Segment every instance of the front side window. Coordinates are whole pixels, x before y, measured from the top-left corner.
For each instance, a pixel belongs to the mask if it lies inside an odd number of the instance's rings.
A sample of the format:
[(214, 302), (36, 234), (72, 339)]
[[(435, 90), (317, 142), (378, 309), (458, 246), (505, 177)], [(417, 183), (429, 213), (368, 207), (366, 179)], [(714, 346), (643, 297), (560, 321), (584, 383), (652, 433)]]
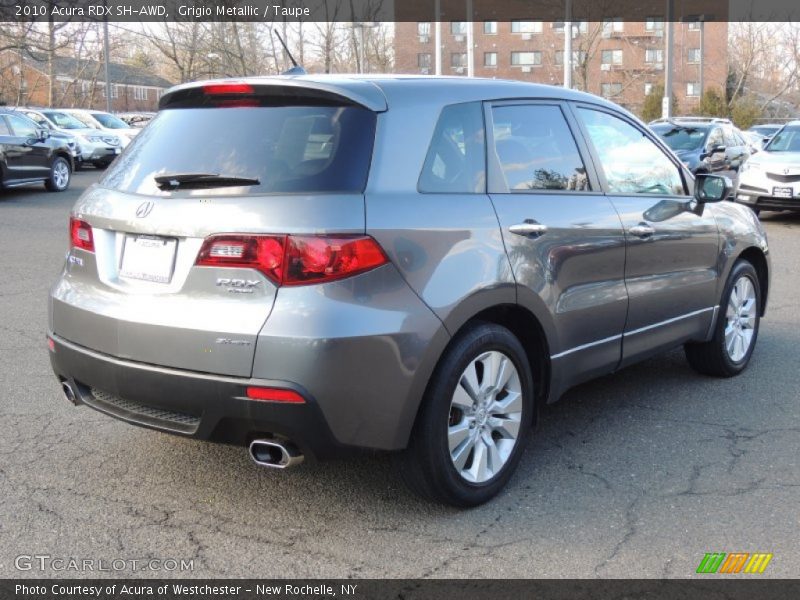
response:
[(485, 193), (485, 136), (481, 103), (467, 103), (448, 106), (443, 109), (435, 129), (418, 183), (419, 192), (436, 193)]
[(34, 122), (27, 118), (16, 115), (11, 114), (6, 115), (9, 121), (15, 136), (26, 138), (37, 138), (37, 128)]
[(683, 180), (678, 168), (657, 145), (653, 142), (640, 130), (622, 119), (601, 111), (579, 107), (578, 112), (598, 155), (607, 183), (609, 192), (620, 194), (641, 194), (686, 195)]
[(585, 167), (572, 134), (559, 107), (544, 105), (526, 105), (522, 106), (499, 106), (493, 108), (493, 132), (495, 151), (503, 173), (509, 193), (524, 193), (537, 190), (576, 191), (589, 191), (590, 187)]

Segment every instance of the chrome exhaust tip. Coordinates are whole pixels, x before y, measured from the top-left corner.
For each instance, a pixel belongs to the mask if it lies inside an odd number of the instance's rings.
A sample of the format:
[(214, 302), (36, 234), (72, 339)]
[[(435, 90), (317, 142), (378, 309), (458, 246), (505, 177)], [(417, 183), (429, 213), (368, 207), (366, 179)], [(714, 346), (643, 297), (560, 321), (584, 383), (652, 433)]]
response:
[(77, 396), (71, 385), (67, 381), (63, 381), (61, 384), (65, 397), (73, 404), (78, 404)]
[(303, 462), (304, 458), (303, 454), (290, 442), (286, 442), (268, 439), (258, 439), (251, 442), (249, 448), (250, 455), (254, 462), (260, 466), (283, 469), (298, 465)]

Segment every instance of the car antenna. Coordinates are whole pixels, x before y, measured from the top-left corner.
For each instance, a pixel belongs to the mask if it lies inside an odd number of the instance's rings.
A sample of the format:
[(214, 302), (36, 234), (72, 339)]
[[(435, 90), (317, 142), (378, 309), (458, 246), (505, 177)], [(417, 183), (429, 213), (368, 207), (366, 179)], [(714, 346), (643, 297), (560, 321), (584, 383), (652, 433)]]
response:
[(291, 61), (293, 65), (293, 67), (283, 72), (282, 75), (305, 75), (306, 73), (305, 69), (301, 66), (296, 61), (289, 50), (287, 45), (279, 33), (273, 29), (272, 32), (275, 36), (276, 35), (282, 46), (287, 55)]

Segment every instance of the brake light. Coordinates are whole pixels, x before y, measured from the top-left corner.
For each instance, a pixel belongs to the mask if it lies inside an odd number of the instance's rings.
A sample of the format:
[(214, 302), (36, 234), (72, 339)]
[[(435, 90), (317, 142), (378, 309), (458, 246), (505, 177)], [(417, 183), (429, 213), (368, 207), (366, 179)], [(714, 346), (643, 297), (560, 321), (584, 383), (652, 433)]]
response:
[(88, 222), (70, 217), (70, 239), (72, 248), (79, 248), (91, 252), (95, 252), (92, 229)]
[(288, 403), (305, 403), (304, 399), (301, 395), (294, 391), (289, 389), (278, 388), (256, 387), (251, 386), (246, 389), (247, 398), (255, 400)]
[(251, 84), (231, 82), (230, 83), (210, 84), (203, 85), (203, 90), (206, 95), (216, 95), (249, 94), (254, 94), (254, 88)]
[(277, 284), (286, 286), (328, 282), (359, 274), (387, 263), (388, 259), (375, 240), (367, 236), (297, 236), (293, 235), (275, 236), (233, 235), (224, 234), (212, 236), (206, 239), (195, 262), (199, 266), (250, 268), (257, 269)]

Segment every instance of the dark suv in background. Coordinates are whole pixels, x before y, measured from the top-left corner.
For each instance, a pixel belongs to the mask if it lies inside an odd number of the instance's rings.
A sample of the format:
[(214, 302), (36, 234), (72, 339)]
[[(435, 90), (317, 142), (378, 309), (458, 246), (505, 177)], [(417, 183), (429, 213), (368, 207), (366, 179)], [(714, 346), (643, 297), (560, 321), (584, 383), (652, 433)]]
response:
[(3, 188), (7, 188), (39, 183), (44, 183), (47, 190), (57, 192), (66, 190), (69, 186), (74, 165), (74, 145), (71, 149), (69, 139), (62, 136), (54, 136), (46, 129), (38, 127), (34, 121), (14, 110), (8, 109), (0, 109), (0, 183)]
[(681, 117), (667, 120), (660, 119), (650, 123), (651, 129), (661, 137), (693, 174), (710, 173), (734, 176), (741, 166), (751, 154), (750, 145), (728, 119), (693, 117)]

